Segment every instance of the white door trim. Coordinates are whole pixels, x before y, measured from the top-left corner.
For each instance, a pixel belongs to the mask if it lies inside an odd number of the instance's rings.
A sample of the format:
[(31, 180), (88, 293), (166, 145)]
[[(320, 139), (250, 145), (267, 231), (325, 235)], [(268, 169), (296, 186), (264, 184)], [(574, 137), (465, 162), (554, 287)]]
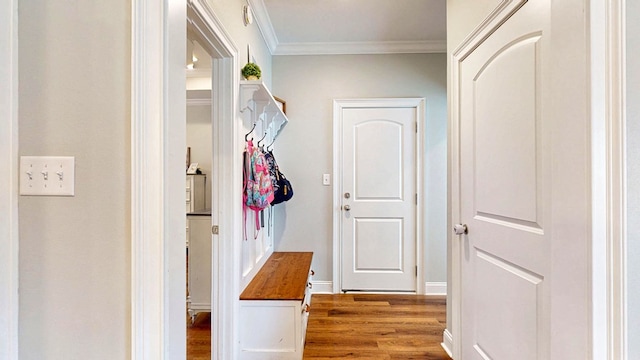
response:
[(183, 63), (186, 43), (186, 4), (182, 1), (150, 2), (142, 0), (133, 0), (132, 5), (131, 134), (131, 354), (132, 360), (151, 359), (184, 359), (186, 351), (185, 305), (184, 300), (185, 287), (184, 274), (186, 270), (184, 256), (170, 256), (184, 253), (184, 243), (176, 240), (184, 238), (184, 176), (180, 169), (184, 168), (184, 152), (186, 148), (185, 92), (186, 82), (183, 67), (181, 78), (178, 74), (178, 65)]
[(341, 158), (342, 140), (341, 132), (342, 126), (342, 115), (343, 109), (352, 108), (415, 107), (417, 114), (416, 190), (418, 194), (418, 204), (416, 214), (416, 264), (418, 271), (416, 290), (418, 294), (424, 293), (424, 264), (423, 243), (425, 239), (423, 222), (424, 206), (423, 181), (424, 177), (424, 142), (425, 98), (370, 98), (368, 99), (335, 99), (333, 105), (333, 212), (333, 293), (340, 293), (342, 286), (342, 263), (341, 250), (342, 238), (341, 218), (342, 212), (341, 207), (343, 190), (340, 186), (342, 177), (342, 162)]
[[(185, 274), (184, 242), (175, 239), (184, 239), (184, 155), (186, 147), (186, 128), (185, 111), (186, 93), (184, 59), (186, 36), (187, 7), (184, 1), (170, 0), (166, 3), (134, 0), (132, 7), (132, 159), (131, 217), (132, 229), (132, 293), (131, 356), (133, 360), (148, 359), (184, 359), (186, 353), (185, 300)], [(215, 151), (224, 156), (214, 160), (214, 169), (221, 168), (217, 190), (222, 194), (214, 210), (215, 216), (220, 225), (220, 235), (214, 245), (213, 271), (216, 275), (212, 292), (215, 299), (212, 310), (214, 318), (220, 319), (212, 325), (212, 341), (218, 345), (212, 359), (235, 359), (234, 325), (237, 312), (238, 250), (234, 240), (240, 238), (239, 202), (235, 201), (241, 194), (239, 157), (231, 155), (237, 153), (237, 121), (214, 121)], [(214, 34), (212, 45), (222, 58), (213, 62), (215, 83), (213, 103), (218, 105), (212, 116), (218, 119), (237, 119), (238, 66), (235, 47), (219, 22), (204, 2), (195, 0), (188, 3), (191, 25), (198, 24), (204, 34)], [(219, 209), (233, 209), (224, 213)], [(234, 189), (224, 192), (219, 189)]]
[(19, 258), (18, 197), (18, 46), (18, 0), (0, 0), (0, 138), (0, 248), (4, 249), (0, 253), (0, 360), (18, 359), (19, 331), (18, 323), (19, 313)]
[(593, 223), (592, 227), (593, 239), (592, 297), (593, 359), (626, 360), (627, 356), (626, 246), (626, 113), (625, 106), (626, 84), (625, 0), (608, 0), (604, 2), (590, 0), (590, 38), (591, 75), (592, 161), (592, 211)]
[[(242, 195), (240, 154), (238, 136), (240, 120), (237, 111), (237, 96), (239, 89), (238, 51), (219, 20), (204, 0), (193, 0), (188, 3), (187, 14), (189, 28), (200, 37), (201, 44), (212, 56), (212, 126), (213, 136), (212, 191), (212, 224), (219, 224), (219, 236), (213, 236), (212, 251), (212, 301), (212, 331), (211, 340), (216, 346), (212, 347), (211, 359), (237, 359), (236, 334), (239, 305), (238, 299), (240, 279), (240, 264), (241, 250), (237, 239), (241, 239), (242, 229), (241, 213), (242, 209), (240, 199)], [(227, 119), (237, 119), (232, 122)]]

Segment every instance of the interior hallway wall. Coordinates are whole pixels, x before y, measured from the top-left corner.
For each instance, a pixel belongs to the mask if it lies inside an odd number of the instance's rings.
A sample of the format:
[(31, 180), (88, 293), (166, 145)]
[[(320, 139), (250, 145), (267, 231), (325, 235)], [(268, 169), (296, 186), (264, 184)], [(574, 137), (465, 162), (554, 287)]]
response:
[(187, 146), (191, 148), (191, 163), (196, 162), (204, 175), (206, 175), (205, 204), (205, 208), (211, 208), (211, 182), (213, 178), (212, 167), (212, 133), (211, 104), (206, 104), (202, 105), (188, 105), (186, 111), (186, 116), (187, 122), (186, 127), (187, 141), (186, 139)]
[(627, 249), (628, 301), (627, 305), (628, 355), (628, 359), (640, 359), (640, 229), (636, 226), (640, 217), (640, 160), (640, 109), (640, 70), (637, 65), (640, 60), (640, 25), (637, 20), (640, 16), (640, 3), (636, 1), (627, 1), (626, 5), (627, 67), (626, 81), (627, 91), (626, 97), (627, 125), (627, 181), (628, 188), (627, 199)]
[(285, 100), (289, 122), (277, 140), (274, 152), (281, 169), (293, 185), (294, 196), (291, 201), (275, 206), (275, 251), (314, 251), (315, 281), (332, 281), (333, 260), (332, 217), (333, 186), (322, 186), (322, 173), (333, 173), (333, 100), (351, 98), (426, 97), (426, 114), (424, 128), (426, 153), (422, 155), (425, 163), (425, 212), (423, 220), (426, 231), (425, 252), (425, 282), (446, 282), (446, 176), (447, 172), (446, 77), (446, 54), (395, 54), (387, 55), (273, 56), (273, 94)]
[(75, 197), (35, 197), (23, 196), (19, 197), (20, 235), (19, 275), (20, 297), (19, 351), (21, 359), (128, 359), (130, 349), (130, 161), (130, 1), (98, 0), (86, 2), (19, 0), (19, 155), (48, 155), (75, 156)]

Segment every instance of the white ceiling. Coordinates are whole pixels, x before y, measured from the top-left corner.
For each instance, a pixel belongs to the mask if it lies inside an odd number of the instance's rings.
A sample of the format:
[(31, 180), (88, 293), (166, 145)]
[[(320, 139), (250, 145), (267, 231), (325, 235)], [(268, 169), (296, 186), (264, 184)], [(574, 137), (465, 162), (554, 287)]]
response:
[[(255, 20), (253, 26), (259, 26), (272, 55), (343, 54), (425, 53), (441, 53), (446, 51), (446, 0), (247, 0), (252, 8)], [(187, 63), (191, 63), (192, 54), (198, 58), (193, 70), (186, 72), (191, 77), (208, 76), (211, 66), (210, 58), (204, 49), (194, 40), (190, 39), (187, 45)]]
[(350, 54), (373, 53), (422, 53), (446, 51), (446, 0), (247, 0), (253, 9), (256, 20), (273, 55), (298, 54)]

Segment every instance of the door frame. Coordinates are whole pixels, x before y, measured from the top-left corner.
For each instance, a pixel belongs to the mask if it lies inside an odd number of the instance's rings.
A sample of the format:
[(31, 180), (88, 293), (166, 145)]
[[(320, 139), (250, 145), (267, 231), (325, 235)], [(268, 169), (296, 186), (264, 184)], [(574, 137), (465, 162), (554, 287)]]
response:
[(132, 4), (132, 37), (131, 188), (131, 354), (132, 360), (149, 359), (184, 359), (186, 354), (185, 258), (184, 253), (184, 232), (184, 156), (186, 149), (186, 94), (184, 56), (186, 49), (186, 27), (188, 14), (191, 23), (209, 37), (210, 43), (220, 57), (213, 60), (212, 76), (216, 79), (212, 92), (215, 109), (212, 114), (215, 151), (221, 155), (213, 159), (215, 189), (220, 195), (212, 214), (220, 226), (220, 234), (213, 237), (212, 270), (214, 274), (212, 297), (217, 300), (212, 307), (212, 341), (217, 344), (211, 359), (224, 359), (235, 358), (235, 329), (239, 272), (239, 252), (235, 239), (240, 238), (241, 230), (239, 199), (241, 194), (240, 170), (237, 134), (238, 124), (237, 107), (238, 79), (237, 50), (221, 24), (204, 0), (152, 2), (134, 0)]
[(342, 114), (344, 109), (355, 108), (390, 108), (407, 107), (416, 108), (417, 119), (416, 132), (416, 191), (418, 195), (418, 204), (416, 208), (416, 264), (418, 271), (416, 279), (416, 293), (421, 294), (425, 292), (424, 275), (424, 245), (425, 237), (422, 217), (425, 213), (423, 188), (424, 174), (424, 156), (425, 98), (363, 98), (361, 99), (334, 99), (333, 104), (333, 208), (333, 293), (341, 293), (342, 285), (342, 211), (341, 207), (343, 190), (341, 186), (342, 172), (342, 127), (343, 123)]
[(601, 1), (589, 0), (590, 25), (591, 97), (592, 195), (592, 272), (592, 296), (593, 358), (613, 360), (618, 359), (627, 360), (627, 264), (626, 165), (626, 26), (626, 13), (625, 0), (609, 0)]
[(212, 348), (211, 359), (221, 359), (236, 358), (236, 330), (238, 307), (237, 295), (239, 291), (240, 277), (240, 247), (235, 239), (240, 239), (242, 226), (240, 216), (242, 209), (241, 204), (238, 200), (241, 196), (241, 165), (238, 159), (239, 149), (238, 133), (241, 120), (236, 110), (238, 106), (239, 81), (238, 52), (236, 47), (220, 21), (206, 2), (201, 0), (193, 0), (188, 3), (187, 12), (188, 27), (202, 40), (200, 44), (212, 57), (212, 88), (211, 95), (213, 151), (212, 163), (211, 222), (219, 226), (219, 235), (212, 235), (212, 266), (211, 343), (219, 345)]
[(0, 254), (0, 360), (18, 359), (19, 345), (19, 262), (18, 187), (18, 50), (18, 0), (0, 0), (0, 125), (0, 192), (0, 248), (4, 249)]
[[(588, 245), (590, 276), (589, 323), (591, 338), (587, 340), (591, 357), (611, 360), (626, 359), (626, 238), (625, 131), (625, 33), (624, 23), (625, 15), (624, 0), (607, 0), (603, 3), (595, 0), (583, 0), (587, 16), (588, 49), (589, 65), (586, 82), (590, 90), (587, 113), (590, 126), (590, 203), (591, 207), (590, 236)], [(501, 2), (479, 26), (453, 51), (449, 61), (450, 76), (449, 169), (450, 214), (448, 218), (448, 229), (460, 222), (460, 171), (459, 64), (480, 42), (523, 5), (527, 0), (507, 0)], [(450, 230), (448, 237), (451, 282), (448, 287), (448, 301), (451, 318), (443, 335), (443, 346), (453, 358), (459, 358), (461, 353), (461, 266), (462, 246)], [(576, 8), (567, 5), (562, 11), (569, 12)]]

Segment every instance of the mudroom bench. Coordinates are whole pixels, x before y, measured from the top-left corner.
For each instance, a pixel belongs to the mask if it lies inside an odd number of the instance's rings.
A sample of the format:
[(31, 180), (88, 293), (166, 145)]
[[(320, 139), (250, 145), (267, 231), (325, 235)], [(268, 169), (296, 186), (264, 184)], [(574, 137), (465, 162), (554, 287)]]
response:
[(310, 293), (312, 270), (311, 271), (312, 252), (274, 252), (243, 291), (240, 297), (240, 358), (262, 360), (273, 359), (283, 360), (290, 359), (301, 360), (303, 353), (305, 336), (311, 297)]

